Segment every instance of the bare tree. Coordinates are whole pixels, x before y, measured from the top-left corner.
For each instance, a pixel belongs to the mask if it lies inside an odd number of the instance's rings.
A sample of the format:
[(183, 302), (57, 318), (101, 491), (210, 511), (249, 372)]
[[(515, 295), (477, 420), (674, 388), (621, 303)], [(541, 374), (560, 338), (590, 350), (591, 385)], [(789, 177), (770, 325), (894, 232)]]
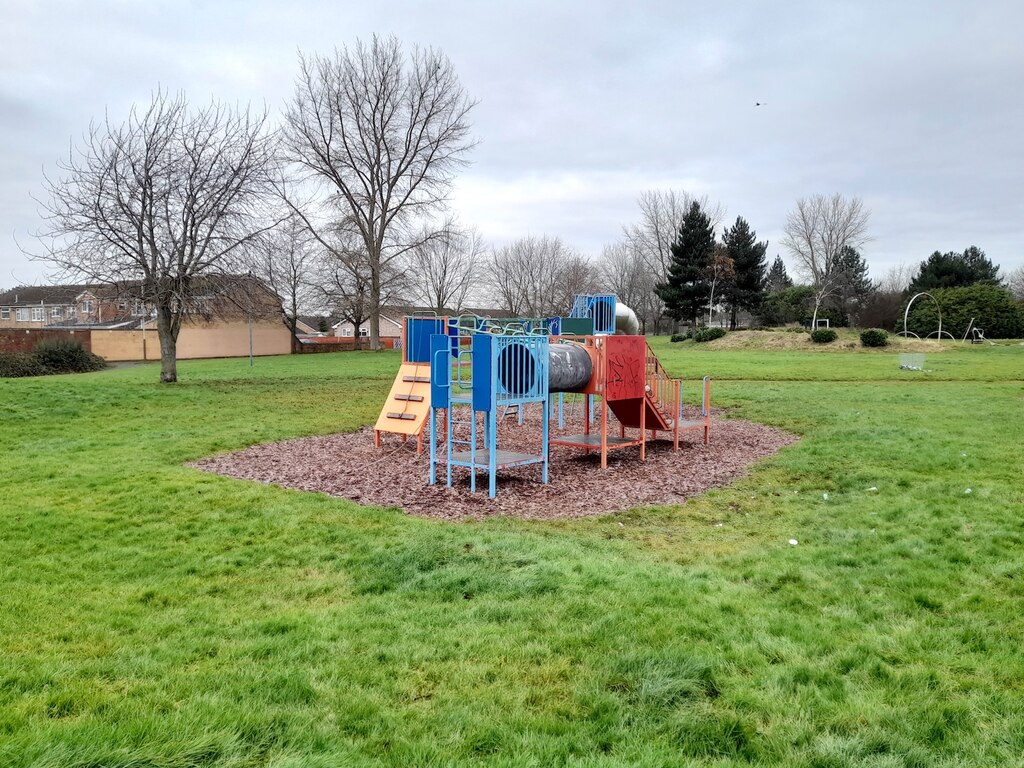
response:
[(429, 237), (426, 232), (418, 245), (411, 250), (409, 267), (416, 274), (410, 287), (414, 299), (441, 314), (448, 310), (460, 311), (466, 306), (467, 298), (479, 280), (479, 267), (486, 249), (483, 238), (477, 230), (471, 228), (463, 229), (450, 222), (437, 236)]
[(836, 263), (840, 252), (846, 247), (857, 249), (868, 241), (867, 227), (870, 214), (859, 198), (847, 199), (838, 193), (831, 196), (819, 195), (799, 199), (795, 209), (788, 214), (782, 242), (795, 258), (798, 271), (814, 285), (821, 284), (827, 277), (831, 266)]
[(275, 145), (265, 129), (266, 116), (213, 103), (198, 111), (190, 109), (184, 96), (157, 92), (145, 109), (133, 108), (124, 124), (106, 121), (91, 125), (81, 147), (70, 152), (68, 159), (58, 164), (61, 175), (43, 182), (49, 199), (41, 203), (45, 224), (40, 236), (46, 252), (38, 257), (56, 264), (66, 279), (96, 282), (155, 308), (161, 351), (161, 382), (176, 382), (176, 343), (183, 318), (219, 291), (232, 292), (231, 274), (246, 272), (244, 250), (274, 223), (264, 205), (271, 195)]
[(316, 298), (315, 285), (316, 279), (315, 266), (320, 250), (319, 245), (298, 216), (291, 215), (278, 228), (268, 233), (254, 248), (254, 272), (281, 298), (291, 334), (295, 335), (299, 315), (310, 307)]
[(847, 199), (838, 193), (831, 196), (819, 195), (799, 199), (795, 209), (788, 214), (782, 243), (795, 258), (798, 271), (813, 285), (815, 305), (812, 326), (816, 324), (818, 310), (823, 302), (837, 291), (842, 271), (840, 255), (844, 248), (858, 249), (869, 240), (867, 229), (870, 214), (858, 197)]
[(1009, 273), (1007, 277), (1007, 284), (1014, 298), (1019, 302), (1024, 301), (1024, 266), (1016, 268)]
[(599, 264), (600, 281), (604, 287), (615, 293), (618, 299), (635, 311), (641, 323), (642, 332), (646, 333), (649, 325), (656, 330), (660, 317), (661, 302), (654, 290), (656, 281), (652, 272), (628, 240), (624, 240), (608, 246), (603, 249)]
[(588, 259), (566, 245), (558, 237), (542, 236), (527, 236), (519, 239), (493, 252), (491, 268), (491, 286), (506, 311), (515, 315), (537, 317), (565, 313), (570, 309), (573, 297), (578, 293), (593, 292), (596, 274)]
[(724, 245), (716, 243), (707, 276), (710, 286), (710, 291), (708, 307), (708, 326), (711, 326), (715, 305), (715, 296), (716, 290), (731, 282), (735, 277), (735, 264)]
[(414, 48), (407, 58), (396, 38), (382, 39), (374, 36), (370, 43), (357, 42), (353, 48), (343, 48), (330, 57), (300, 57), (300, 72), (294, 97), (286, 113), (284, 131), (292, 160), (307, 172), (308, 177), (325, 183), (330, 192), (329, 200), (344, 218), (349, 218), (361, 238), (369, 271), (370, 347), (379, 348), (380, 312), (386, 274), (395, 273), (394, 263), (416, 244), (416, 219), (442, 208), (456, 171), (465, 164), (464, 156), (470, 148), (468, 115), (473, 106), (445, 55), (431, 49)]
[(910, 264), (902, 263), (890, 267), (883, 275), (878, 284), (878, 290), (883, 293), (900, 294), (907, 289), (914, 275), (914, 269)]
[[(360, 328), (370, 320), (371, 312), (370, 292), (372, 283), (370, 261), (365, 251), (361, 237), (356, 229), (346, 220), (334, 226), (319, 226), (314, 238), (322, 247), (314, 263), (314, 294), (329, 313), (352, 324), (357, 347), (362, 345)], [(397, 261), (388, 261), (381, 276), (380, 306), (405, 302), (409, 283), (404, 263)]]

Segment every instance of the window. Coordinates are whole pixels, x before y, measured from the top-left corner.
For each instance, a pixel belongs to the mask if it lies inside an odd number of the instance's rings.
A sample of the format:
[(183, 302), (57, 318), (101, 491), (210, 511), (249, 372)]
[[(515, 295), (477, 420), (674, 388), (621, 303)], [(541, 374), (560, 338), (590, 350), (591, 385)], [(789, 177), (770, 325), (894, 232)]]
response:
[(369, 335), (368, 329), (362, 326), (359, 330), (359, 336), (362, 337), (368, 337)]
[(6, 320), (10, 320), (10, 313), (11, 311), (9, 307), (0, 308), (0, 319)]
[(352, 337), (353, 335), (353, 331), (351, 327), (346, 327), (342, 329), (342, 336), (347, 337)]
[(20, 308), (16, 310), (16, 320), (20, 322), (24, 321), (28, 321), (29, 317), (28, 309)]
[(58, 318), (58, 319), (62, 317), (62, 312), (61, 307), (51, 307), (51, 317), (54, 318)]
[(123, 300), (117, 302), (117, 309), (120, 311), (127, 311), (128, 307), (128, 302)]
[(44, 307), (33, 307), (32, 310), (32, 320), (40, 322), (44, 320), (45, 316), (45, 311)]
[(77, 309), (74, 305), (70, 305), (67, 310), (67, 318), (75, 318), (77, 314)]
[(82, 309), (83, 313), (88, 314), (93, 311), (93, 302), (90, 300), (86, 300), (82, 302)]

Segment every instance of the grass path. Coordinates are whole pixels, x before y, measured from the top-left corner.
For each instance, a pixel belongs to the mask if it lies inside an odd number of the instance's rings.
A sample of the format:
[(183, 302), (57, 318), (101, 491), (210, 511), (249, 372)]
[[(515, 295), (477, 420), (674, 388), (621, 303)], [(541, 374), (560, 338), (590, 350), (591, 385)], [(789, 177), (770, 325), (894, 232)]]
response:
[[(804, 438), (737, 483), (680, 506), (581, 521), (442, 524), (319, 496), (204, 475), (181, 466), (186, 460), (263, 441), (356, 428), (373, 420), (398, 362), (393, 353), (336, 355), (181, 364), (182, 384), (161, 388), (152, 365), (71, 377), (0, 381), (0, 435), (4, 444), (0, 510), (0, 761), (3, 766), (677, 765), (897, 766), (1021, 764), (1024, 753), (1024, 644), (1020, 437), (1024, 423), (1024, 347), (964, 348), (928, 358), (931, 373), (908, 377), (885, 352), (769, 353), (718, 351), (656, 342), (670, 372), (715, 376), (715, 400), (739, 415), (794, 430)], [(343, 456), (309, 456), (352, 472)]]

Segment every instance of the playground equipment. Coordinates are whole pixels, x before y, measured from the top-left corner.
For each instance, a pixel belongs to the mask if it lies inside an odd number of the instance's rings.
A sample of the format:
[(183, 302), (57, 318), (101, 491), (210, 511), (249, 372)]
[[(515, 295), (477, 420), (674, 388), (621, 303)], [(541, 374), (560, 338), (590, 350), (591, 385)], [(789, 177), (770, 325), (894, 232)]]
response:
[[(609, 294), (577, 295), (568, 317), (506, 318), (410, 316), (405, 319), (402, 343), (403, 363), (375, 428), (375, 442), (379, 446), (383, 432), (416, 437), (418, 453), (429, 441), (429, 483), (437, 483), (439, 465), (444, 464), (447, 485), (452, 486), (454, 468), (469, 469), (471, 491), (476, 491), (477, 471), (487, 471), (489, 496), (495, 496), (497, 472), (512, 467), (540, 464), (542, 482), (547, 483), (551, 445), (600, 452), (601, 469), (606, 468), (609, 450), (639, 446), (640, 460), (645, 460), (648, 432), (655, 440), (659, 432), (670, 435), (677, 450), (680, 434), (688, 430), (702, 430), (705, 444), (710, 436), (709, 379), (704, 379), (700, 420), (682, 420), (682, 382), (668, 376), (643, 336), (635, 335), (640, 327), (635, 314)], [(531, 442), (520, 434), (512, 446), (501, 443), (498, 425), (503, 416), (515, 414), (521, 424), (526, 410), (532, 407), (540, 411), (540, 435)], [(557, 402), (560, 425), (564, 420), (564, 393), (583, 405), (583, 433), (550, 437), (550, 421)], [(610, 413), (618, 421), (618, 435), (611, 434)]]
[(942, 321), (941, 308), (934, 296), (927, 292), (919, 292), (912, 297), (906, 306), (903, 321), (903, 330), (896, 334), (905, 337), (913, 336), (916, 338), (921, 339), (917, 334), (908, 331), (907, 326), (909, 311), (916, 300), (922, 297), (927, 297), (935, 304), (938, 317), (938, 330), (928, 334), (925, 338), (931, 338), (934, 334), (937, 340), (941, 340), (943, 333), (955, 342), (955, 336), (942, 330)]

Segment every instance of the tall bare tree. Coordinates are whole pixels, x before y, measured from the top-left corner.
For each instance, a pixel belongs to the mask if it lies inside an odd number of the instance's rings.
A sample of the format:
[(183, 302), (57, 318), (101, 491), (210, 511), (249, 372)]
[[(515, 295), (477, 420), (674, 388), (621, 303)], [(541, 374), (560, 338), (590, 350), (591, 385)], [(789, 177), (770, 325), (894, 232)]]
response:
[(573, 297), (578, 293), (591, 293), (596, 284), (596, 274), (589, 260), (554, 236), (527, 236), (516, 240), (494, 252), (491, 267), (491, 288), (503, 307), (509, 314), (537, 317), (565, 313), (570, 309)]
[(268, 233), (253, 249), (254, 272), (281, 298), (290, 331), (295, 336), (298, 316), (316, 301), (315, 285), (317, 277), (315, 267), (321, 248), (299, 217), (292, 214), (279, 227)]
[(471, 228), (462, 228), (451, 222), (434, 237), (423, 236), (420, 243), (410, 251), (409, 268), (414, 274), (410, 276), (410, 288), (414, 299), (441, 314), (446, 310), (462, 311), (470, 294), (477, 287), (482, 259), (486, 250), (486, 244), (478, 231)]
[(603, 248), (598, 270), (602, 287), (615, 293), (618, 299), (635, 311), (641, 324), (642, 333), (647, 333), (649, 325), (655, 331), (658, 325), (661, 302), (654, 290), (656, 283), (653, 273), (628, 240), (623, 240)]
[(132, 108), (126, 121), (118, 125), (109, 119), (92, 124), (81, 145), (59, 164), (60, 175), (43, 182), (49, 198), (42, 202), (45, 223), (40, 235), (46, 252), (38, 257), (56, 264), (65, 278), (102, 284), (154, 308), (161, 351), (161, 382), (176, 382), (176, 344), (183, 317), (199, 309), (211, 293), (233, 293), (231, 274), (247, 272), (244, 250), (274, 223), (266, 206), (273, 189), (275, 145), (265, 128), (267, 115), (214, 103), (197, 110), (190, 109), (184, 96), (157, 92), (145, 108)]
[(292, 160), (305, 170), (307, 177), (324, 183), (341, 218), (348, 218), (359, 233), (368, 262), (371, 348), (379, 348), (380, 318), (385, 277), (394, 271), (394, 263), (416, 244), (417, 219), (444, 206), (455, 172), (463, 166), (470, 146), (468, 116), (474, 104), (462, 87), (449, 60), (437, 50), (416, 48), (407, 56), (396, 38), (374, 38), (336, 51), (332, 57), (300, 56), (300, 72), (294, 97), (285, 115), (284, 132)]
[(870, 213), (859, 198), (847, 198), (838, 193), (830, 196), (820, 194), (798, 200), (795, 209), (788, 214), (782, 243), (791, 253), (802, 276), (810, 281), (814, 290), (815, 309), (812, 324), (816, 324), (818, 310), (823, 302), (837, 291), (843, 273), (840, 255), (845, 248), (859, 249), (868, 239), (868, 224)]

